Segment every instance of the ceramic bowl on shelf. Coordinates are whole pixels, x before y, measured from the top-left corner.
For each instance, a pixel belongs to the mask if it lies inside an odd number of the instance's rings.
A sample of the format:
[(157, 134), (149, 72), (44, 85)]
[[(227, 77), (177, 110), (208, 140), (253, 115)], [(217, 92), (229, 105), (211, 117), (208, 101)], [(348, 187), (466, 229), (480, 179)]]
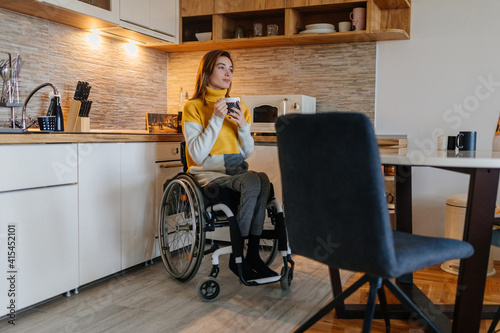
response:
[(335, 26), (333, 24), (325, 23), (319, 23), (317, 24), (310, 24), (305, 26), (307, 29), (302, 31), (298, 34), (306, 34), (325, 33), (329, 33), (336, 32)]
[(212, 33), (210, 32), (203, 32), (199, 33), (196, 33), (195, 35), (198, 41), (207, 41), (212, 39)]
[(335, 26), (333, 24), (325, 23), (320, 23), (316, 24), (310, 24), (305, 26), (306, 30), (320, 29), (329, 30), (335, 30)]

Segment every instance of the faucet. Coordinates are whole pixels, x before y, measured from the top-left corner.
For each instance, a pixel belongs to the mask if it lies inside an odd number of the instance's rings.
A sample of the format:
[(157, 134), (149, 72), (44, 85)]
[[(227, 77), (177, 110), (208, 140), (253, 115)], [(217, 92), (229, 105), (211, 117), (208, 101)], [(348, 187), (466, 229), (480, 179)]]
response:
[[(44, 87), (48, 86), (52, 87), (54, 95), (55, 96), (59, 96), (58, 90), (57, 89), (53, 84), (49, 83), (44, 83), (35, 88), (27, 97), (23, 104), (22, 115), (22, 129), (25, 130), (27, 129), (26, 124), (26, 111), (28, 103), (32, 96), (39, 90)], [(56, 122), (57, 124), (57, 120), (56, 118)]]

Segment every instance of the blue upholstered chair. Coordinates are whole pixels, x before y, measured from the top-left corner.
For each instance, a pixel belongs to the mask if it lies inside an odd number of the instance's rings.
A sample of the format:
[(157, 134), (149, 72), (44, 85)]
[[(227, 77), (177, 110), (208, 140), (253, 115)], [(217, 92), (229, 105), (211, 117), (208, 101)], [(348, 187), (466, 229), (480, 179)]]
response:
[(367, 281), (370, 285), (369, 297), (365, 313), (363, 332), (370, 332), (378, 292), (382, 305), (386, 304), (383, 285), (394, 294), (408, 310), (427, 321), (429, 325), (435, 326), (425, 315), (401, 290), (391, 279), (452, 259), (468, 258), (474, 252), (471, 245), (459, 240), (420, 236), (391, 230), (385, 193), (385, 186), (376, 138), (370, 120), (362, 114), (333, 112), (310, 115), (291, 114), (279, 118), (276, 124), (285, 213), (292, 252), (315, 260), (333, 268), (366, 273), (363, 277), (335, 298), (295, 332), (303, 332)]

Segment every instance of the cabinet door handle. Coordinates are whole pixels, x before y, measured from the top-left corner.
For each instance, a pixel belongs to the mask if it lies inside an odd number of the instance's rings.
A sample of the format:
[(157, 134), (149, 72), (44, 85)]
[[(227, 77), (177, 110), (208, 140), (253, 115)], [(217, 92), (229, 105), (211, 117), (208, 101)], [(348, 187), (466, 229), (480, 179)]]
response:
[(174, 164), (162, 164), (158, 166), (161, 168), (168, 168), (179, 167), (183, 167), (182, 163), (178, 163)]

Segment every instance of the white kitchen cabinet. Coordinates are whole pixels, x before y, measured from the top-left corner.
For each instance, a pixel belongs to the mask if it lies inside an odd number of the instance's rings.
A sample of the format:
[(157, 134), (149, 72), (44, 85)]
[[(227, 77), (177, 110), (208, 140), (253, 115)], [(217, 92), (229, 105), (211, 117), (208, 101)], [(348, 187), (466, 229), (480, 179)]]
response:
[[(4, 277), (0, 281), (0, 290), (5, 290), (0, 295), (0, 304), (7, 305), (13, 299), (17, 310), (78, 287), (78, 212), (77, 181), (77, 144), (32, 144), (30, 145), (0, 145), (0, 258), (0, 270)], [(9, 297), (10, 282), (5, 277), (14, 275), (13, 291), (16, 296)], [(1, 306), (0, 316), (7, 314), (7, 307)], [(8, 253), (12, 255), (8, 263)], [(12, 231), (9, 235), (9, 225)]]
[[(155, 203), (155, 213), (154, 217), (155, 227), (155, 235), (157, 235), (157, 226), (159, 215), (159, 209), (163, 195), (163, 188), (165, 183), (177, 175), (179, 173), (184, 171), (181, 163), (180, 150), (180, 142), (162, 142), (156, 144), (156, 180)], [(160, 255), (158, 243), (158, 239), (155, 237), (155, 250), (156, 256)]]
[(0, 146), (0, 192), (64, 184), (77, 183), (77, 151), (76, 144), (28, 144), (26, 145), (4, 145)]
[(120, 0), (120, 25), (125, 28), (133, 30), (154, 37), (174, 42), (178, 41), (179, 4), (179, 0)]
[[(63, 8), (96, 18), (115, 23), (119, 22), (119, 0), (100, 0), (96, 1), (88, 0), (38, 0), (38, 1)], [(57, 15), (57, 12), (54, 12), (54, 15)]]
[(155, 182), (156, 178), (155, 155), (155, 143), (124, 143), (120, 145), (121, 153), (121, 254), (122, 270), (132, 266), (149, 260), (155, 256), (155, 237), (156, 233), (155, 214)]
[[(8, 313), (7, 306), (11, 300), (15, 299), (16, 309), (20, 309), (64, 293), (78, 287), (78, 209), (77, 184), (6, 192), (0, 192), (0, 266), (2, 274), (0, 281), (0, 305), (0, 317)], [(8, 267), (7, 256), (8, 225), (14, 225), (13, 233), (15, 238), (14, 247), (10, 249), (15, 253), (15, 268)], [(8, 297), (7, 291), (11, 288), (7, 276), (15, 275), (14, 291), (15, 297)], [(13, 270), (18, 273), (7, 273)]]
[(95, 144), (78, 144), (79, 158), (79, 192), (79, 255), (80, 263), (79, 286), (117, 272), (121, 270), (121, 180), (120, 143), (97, 143)]
[(120, 0), (120, 20), (124, 21), (148, 28), (150, 27), (151, 4), (149, 0), (144, 0), (140, 1), (134, 0)]

